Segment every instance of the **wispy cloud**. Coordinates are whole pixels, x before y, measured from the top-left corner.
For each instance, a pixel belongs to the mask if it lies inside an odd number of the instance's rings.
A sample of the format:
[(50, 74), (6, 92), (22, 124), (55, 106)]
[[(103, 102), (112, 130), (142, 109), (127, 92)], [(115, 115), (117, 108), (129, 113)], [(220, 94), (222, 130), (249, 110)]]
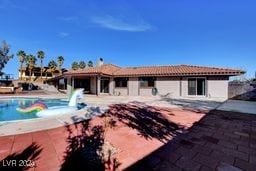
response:
[(58, 17), (57, 19), (61, 21), (72, 23), (72, 22), (76, 22), (78, 19), (78, 17), (74, 16), (69, 16), (65, 17)]
[(102, 16), (96, 16), (91, 18), (91, 21), (96, 24), (101, 25), (99, 26), (104, 27), (110, 29), (122, 31), (137, 32), (141, 32), (151, 30), (153, 29), (153, 26), (152, 26), (141, 19), (140, 19), (137, 21), (132, 21), (134, 22), (128, 21), (126, 21), (122, 18), (114, 17), (110, 15), (106, 15)]
[(70, 33), (66, 32), (58, 32), (57, 35), (58, 37), (63, 38), (70, 36)]
[(0, 3), (0, 9), (7, 9), (8, 10), (12, 8), (13, 9), (15, 9), (18, 10), (16, 9), (21, 10), (27, 10), (27, 8), (22, 5), (20, 5), (14, 1), (12, 0), (1, 0)]

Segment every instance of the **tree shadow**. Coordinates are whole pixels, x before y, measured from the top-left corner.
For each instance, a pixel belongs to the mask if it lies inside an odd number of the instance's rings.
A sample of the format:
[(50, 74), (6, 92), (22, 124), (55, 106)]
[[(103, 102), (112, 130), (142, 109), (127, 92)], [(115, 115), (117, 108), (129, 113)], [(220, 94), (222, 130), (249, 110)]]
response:
[(39, 156), (43, 149), (38, 145), (34, 142), (26, 148), (21, 152), (19, 153), (15, 153), (11, 154), (0, 161), (0, 170), (3, 171), (22, 171), (30, 169), (31, 167), (35, 167), (35, 161), (39, 159)]
[(109, 120), (110, 126), (115, 127), (117, 122), (118, 121), (128, 126), (129, 127), (138, 131), (138, 134), (146, 139), (150, 139), (155, 138), (162, 142), (166, 142), (167, 141), (173, 136), (176, 134), (176, 130), (183, 129), (183, 126), (180, 125), (175, 123), (170, 120), (166, 119), (169, 117), (166, 115), (173, 115), (173, 113), (169, 110), (146, 105), (143, 103), (130, 103), (128, 104), (119, 104), (111, 105), (109, 109), (108, 113), (105, 114), (105, 116), (110, 118)]
[[(146, 139), (152, 139), (154, 138), (164, 143), (168, 142), (171, 138), (177, 134), (179, 129), (183, 131), (184, 127), (171, 121), (168, 117), (174, 115), (171, 110), (172, 109), (153, 107), (155, 106), (149, 106), (144, 103), (133, 102), (128, 104), (117, 104), (109, 106), (109, 110), (101, 116), (99, 120), (95, 122), (91, 122), (91, 120), (82, 121), (71, 125), (67, 125), (66, 128), (68, 135), (67, 141), (68, 145), (65, 152), (64, 161), (61, 167), (61, 171), (78, 170), (117, 170), (121, 163), (115, 158), (115, 153), (109, 149), (105, 149), (105, 145), (108, 143), (105, 139), (108, 129), (117, 129), (121, 124), (137, 131), (140, 136)], [(74, 117), (70, 118), (75, 122), (79, 121), (79, 118)]]
[(104, 136), (104, 127), (100, 125), (94, 126), (90, 126), (90, 119), (82, 122), (74, 124), (73, 126), (66, 126), (66, 130), (67, 130), (69, 134), (67, 139), (68, 145), (65, 152), (64, 161), (61, 167), (60, 171), (66, 171), (75, 170), (77, 171), (88, 170), (92, 171), (95, 170), (99, 171), (108, 169), (109, 170), (116, 170), (120, 163), (112, 156), (112, 152), (110, 150), (106, 152), (104, 150), (105, 139)]

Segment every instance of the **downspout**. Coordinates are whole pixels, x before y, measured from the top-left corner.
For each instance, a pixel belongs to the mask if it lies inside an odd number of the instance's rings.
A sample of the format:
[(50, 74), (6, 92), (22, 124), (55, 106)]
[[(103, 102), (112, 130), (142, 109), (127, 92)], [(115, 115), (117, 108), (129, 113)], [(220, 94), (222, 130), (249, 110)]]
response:
[(98, 76), (96, 76), (96, 94), (98, 97)]
[(180, 98), (182, 95), (182, 77), (180, 77)]

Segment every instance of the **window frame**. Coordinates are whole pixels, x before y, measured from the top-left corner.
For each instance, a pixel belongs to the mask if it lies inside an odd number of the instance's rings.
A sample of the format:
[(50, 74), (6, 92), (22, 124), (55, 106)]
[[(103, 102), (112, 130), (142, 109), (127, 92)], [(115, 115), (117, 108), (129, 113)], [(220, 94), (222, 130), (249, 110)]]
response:
[[(187, 89), (188, 87), (187, 91), (187, 95), (190, 96), (201, 96), (205, 97), (207, 93), (207, 78), (205, 77), (191, 77), (187, 78), (188, 83), (187, 84)], [(200, 95), (198, 95), (198, 89), (197, 85), (198, 83), (198, 79), (203, 79), (204, 81), (204, 94)], [(196, 94), (189, 94), (189, 80), (192, 79), (190, 80), (195, 79), (196, 80), (195, 93)]]
[[(114, 77), (115, 88), (128, 88), (128, 77), (116, 77), (115, 79)], [(123, 83), (125, 80), (125, 85), (123, 85)], [(119, 82), (118, 84), (116, 83)]]
[[(155, 86), (155, 82), (156, 78), (154, 77), (139, 77), (138, 81), (139, 79), (139, 84), (140, 88), (154, 88)], [(153, 86), (151, 85), (149, 85), (149, 81), (153, 81)], [(146, 83), (147, 85), (146, 86), (142, 84), (142, 80), (144, 82), (148, 82)]]

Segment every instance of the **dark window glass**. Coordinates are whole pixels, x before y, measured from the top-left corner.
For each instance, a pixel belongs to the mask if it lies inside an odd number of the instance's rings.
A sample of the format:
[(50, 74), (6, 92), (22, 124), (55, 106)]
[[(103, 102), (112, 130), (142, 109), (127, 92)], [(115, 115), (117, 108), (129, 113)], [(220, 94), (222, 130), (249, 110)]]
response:
[(205, 79), (203, 78), (189, 78), (188, 81), (188, 95), (205, 95)]
[(147, 87), (154, 87), (155, 79), (154, 77), (140, 77), (139, 79), (140, 83), (140, 87), (144, 88)]
[(29, 72), (27, 70), (25, 73), (25, 76), (29, 76)]
[(123, 78), (116, 78), (114, 79), (115, 83), (115, 87), (127, 87), (127, 80), (129, 80), (125, 77), (121, 77)]
[(35, 76), (40, 76), (42, 74), (40, 73), (35, 72), (34, 75)]
[(197, 79), (197, 95), (205, 95), (205, 79)]
[(192, 78), (188, 79), (188, 95), (196, 95), (196, 79), (195, 78)]

